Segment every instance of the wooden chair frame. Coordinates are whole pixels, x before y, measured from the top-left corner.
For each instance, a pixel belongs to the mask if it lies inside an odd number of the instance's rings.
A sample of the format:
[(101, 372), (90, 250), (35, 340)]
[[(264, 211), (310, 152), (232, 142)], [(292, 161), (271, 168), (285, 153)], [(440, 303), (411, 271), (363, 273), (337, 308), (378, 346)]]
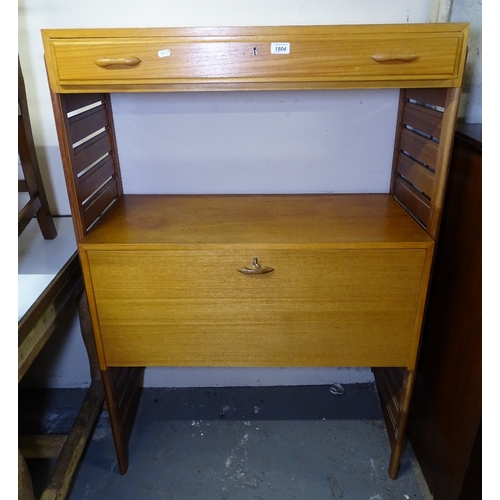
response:
[(57, 233), (49, 206), (43, 181), (41, 175), (34, 142), (24, 80), (20, 63), (18, 60), (18, 144), (19, 160), (25, 178), (18, 180), (18, 192), (25, 192), (29, 194), (29, 200), (19, 212), (18, 219), (18, 236), (22, 233), (31, 220), (36, 217), (44, 238), (47, 239), (52, 239), (56, 237)]
[[(19, 436), (18, 449), (18, 496), (20, 500), (34, 500), (34, 493), (30, 473), (25, 458), (57, 458), (48, 483), (41, 496), (42, 500), (61, 499), (66, 497), (79, 462), (104, 402), (104, 390), (98, 363), (87, 299), (83, 284), (83, 274), (76, 250), (44, 290), (19, 321), (18, 328), (18, 383), (22, 380), (28, 370), (68, 312), (73, 303), (77, 303), (82, 334), (90, 364), (91, 382), (82, 405), (68, 435)], [(58, 235), (48, 203), (34, 145), (24, 80), (20, 64), (18, 64), (18, 99), (19, 105), (18, 128), (19, 157), (25, 178), (19, 181), (19, 192), (29, 192), (29, 200), (19, 213), (18, 222), (19, 237), (35, 216), (44, 239), (54, 239)]]

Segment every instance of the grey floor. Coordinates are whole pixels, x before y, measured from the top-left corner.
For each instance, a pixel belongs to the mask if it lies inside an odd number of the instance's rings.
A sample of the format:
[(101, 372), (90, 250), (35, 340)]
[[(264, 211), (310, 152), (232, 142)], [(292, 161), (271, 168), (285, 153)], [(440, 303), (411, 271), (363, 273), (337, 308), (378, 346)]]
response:
[[(107, 413), (103, 412), (84, 455), (71, 489), (69, 500), (91, 499), (104, 500), (150, 499), (189, 500), (232, 499), (307, 500), (320, 499), (385, 500), (432, 499), (410, 446), (406, 447), (398, 479), (391, 480), (387, 473), (390, 448), (374, 384), (345, 384), (343, 394), (332, 394), (329, 386), (166, 389), (144, 388), (130, 443), (129, 471), (123, 476), (118, 471)], [(80, 389), (22, 390), (19, 396), (19, 430), (23, 433), (43, 431), (57, 433), (66, 431), (83, 395)], [(43, 487), (50, 460), (29, 460), (29, 464), (37, 491)]]

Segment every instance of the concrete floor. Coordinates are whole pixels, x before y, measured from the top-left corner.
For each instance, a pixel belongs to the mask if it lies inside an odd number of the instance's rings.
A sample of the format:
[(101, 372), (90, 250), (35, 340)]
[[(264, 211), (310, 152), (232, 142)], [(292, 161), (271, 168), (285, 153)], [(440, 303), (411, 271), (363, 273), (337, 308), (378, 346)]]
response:
[[(432, 499), (410, 446), (406, 447), (398, 479), (391, 480), (387, 473), (390, 448), (375, 387), (372, 383), (345, 385), (343, 394), (333, 394), (328, 386), (167, 389), (144, 388), (130, 443), (130, 461), (128, 473), (122, 476), (118, 471), (107, 413), (102, 413), (73, 483), (68, 499), (117, 500), (139, 499), (200, 500), (253, 499), (285, 500), (342, 499), (353, 500)], [(47, 391), (22, 390), (19, 397), (20, 433), (38, 432), (40, 426), (47, 432), (57, 433), (66, 431), (83, 395), (80, 389), (55, 389)], [(28, 460), (36, 490), (40, 490), (45, 480), (50, 461)], [(47, 407), (42, 418), (38, 414), (41, 402)]]

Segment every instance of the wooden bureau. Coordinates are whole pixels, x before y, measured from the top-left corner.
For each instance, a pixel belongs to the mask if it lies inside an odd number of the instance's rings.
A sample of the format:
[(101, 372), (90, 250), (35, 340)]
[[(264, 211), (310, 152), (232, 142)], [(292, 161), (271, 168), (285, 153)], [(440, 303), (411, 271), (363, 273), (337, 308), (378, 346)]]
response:
[[(374, 371), (392, 446), (389, 475), (396, 478), (405, 437), (407, 414), (413, 387), (422, 324), (442, 206), (466, 52), (468, 24), (279, 27), (43, 30), (45, 53), (62, 158), (119, 463), (122, 474), (128, 469), (127, 445), (145, 366), (371, 366)], [(182, 195), (136, 195), (123, 192), (109, 92), (144, 92), (342, 89), (346, 88), (401, 88), (391, 184), (386, 194)]]

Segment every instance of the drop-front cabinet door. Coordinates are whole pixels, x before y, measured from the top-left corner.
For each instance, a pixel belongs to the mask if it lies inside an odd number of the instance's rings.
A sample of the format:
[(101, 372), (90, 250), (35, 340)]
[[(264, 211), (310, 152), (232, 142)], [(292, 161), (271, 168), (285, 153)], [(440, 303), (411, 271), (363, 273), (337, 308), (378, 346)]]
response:
[[(172, 250), (89, 251), (88, 256), (101, 336), (107, 365), (124, 366), (326, 366), (408, 366), (415, 333), (426, 253), (426, 249), (400, 249), (264, 250), (231, 250), (201, 251), (194, 249), (178, 251)], [(247, 266), (256, 255), (263, 266), (272, 266), (273, 271), (263, 274), (249, 275), (238, 270)]]

